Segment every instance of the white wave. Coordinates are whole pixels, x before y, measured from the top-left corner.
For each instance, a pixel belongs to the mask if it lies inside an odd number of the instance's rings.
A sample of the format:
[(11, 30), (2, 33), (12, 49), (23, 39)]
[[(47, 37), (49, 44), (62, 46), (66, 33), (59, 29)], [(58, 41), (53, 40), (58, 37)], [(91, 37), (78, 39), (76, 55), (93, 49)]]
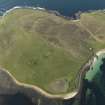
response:
[(4, 11), (3, 18), (5, 16), (12, 11), (16, 9), (26, 8), (30, 9), (39, 10), (47, 10), (45, 8), (37, 7), (24, 6), (16, 6), (10, 9), (5, 12)]

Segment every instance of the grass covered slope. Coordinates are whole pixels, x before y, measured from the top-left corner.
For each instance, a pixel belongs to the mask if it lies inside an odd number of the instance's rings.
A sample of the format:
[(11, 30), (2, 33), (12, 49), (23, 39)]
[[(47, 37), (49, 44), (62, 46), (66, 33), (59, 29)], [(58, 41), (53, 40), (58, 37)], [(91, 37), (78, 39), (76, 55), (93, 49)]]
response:
[[(71, 20), (67, 20), (58, 16), (56, 16), (53, 14), (43, 11), (28, 9), (16, 9), (6, 15), (1, 19), (0, 24), (0, 66), (8, 70), (15, 78), (21, 82), (36, 85), (45, 90), (52, 93), (63, 93), (70, 92), (74, 90), (75, 90), (75, 85), (76, 85), (75, 81), (77, 77), (79, 71), (81, 67), (87, 60), (92, 53), (93, 52), (90, 52), (89, 48), (93, 47), (95, 51), (96, 50), (104, 47), (105, 44), (94, 38), (94, 37), (98, 38), (98, 36), (94, 34), (91, 35), (92, 31), (89, 26), (89, 29), (86, 23), (92, 24), (88, 22), (88, 17), (85, 22), (85, 19), (83, 15), (80, 20), (76, 21)], [(102, 19), (98, 20), (102, 22)]]
[(90, 34), (92, 38), (90, 38), (89, 42), (96, 52), (97, 51), (101, 49), (105, 48), (105, 27), (104, 29), (105, 25), (105, 12), (103, 11), (93, 11), (95, 12), (88, 13), (84, 13), (82, 14), (80, 19), (83, 26)]

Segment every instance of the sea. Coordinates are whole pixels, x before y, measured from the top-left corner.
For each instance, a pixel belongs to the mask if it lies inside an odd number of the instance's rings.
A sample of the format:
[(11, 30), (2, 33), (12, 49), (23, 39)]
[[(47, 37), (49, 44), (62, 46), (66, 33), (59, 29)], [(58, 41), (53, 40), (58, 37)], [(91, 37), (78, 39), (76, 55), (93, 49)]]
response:
[(105, 0), (0, 0), (0, 14), (2, 14), (6, 11), (14, 7), (15, 6), (20, 6), (25, 7), (23, 6), (27, 7), (25, 6), (30, 7), (37, 7), (44, 8), (48, 10), (51, 10), (59, 12), (61, 15), (68, 16), (72, 16), (76, 13), (80, 12), (80, 11), (82, 12), (96, 10), (105, 9)]

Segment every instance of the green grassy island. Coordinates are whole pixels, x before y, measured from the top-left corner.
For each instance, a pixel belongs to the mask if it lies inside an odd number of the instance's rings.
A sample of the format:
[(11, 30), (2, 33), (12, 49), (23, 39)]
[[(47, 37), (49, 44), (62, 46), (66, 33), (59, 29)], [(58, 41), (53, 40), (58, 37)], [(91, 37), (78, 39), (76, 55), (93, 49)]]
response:
[[(73, 91), (76, 89), (76, 84), (77, 84), (76, 80), (81, 67), (82, 66), (86, 63), (90, 56), (92, 56), (93, 52), (95, 52), (105, 47), (105, 20), (104, 22), (105, 17), (105, 13), (100, 11), (89, 13), (85, 13), (81, 14), (80, 19), (76, 20), (68, 20), (62, 17), (56, 15), (52, 13), (45, 11), (29, 9), (15, 9), (0, 18), (0, 65), (3, 69), (4, 68), (10, 72), (17, 80), (24, 83), (29, 84), (35, 85), (47, 91), (48, 92), (55, 94), (65, 93)], [(94, 50), (89, 50), (92, 48)]]

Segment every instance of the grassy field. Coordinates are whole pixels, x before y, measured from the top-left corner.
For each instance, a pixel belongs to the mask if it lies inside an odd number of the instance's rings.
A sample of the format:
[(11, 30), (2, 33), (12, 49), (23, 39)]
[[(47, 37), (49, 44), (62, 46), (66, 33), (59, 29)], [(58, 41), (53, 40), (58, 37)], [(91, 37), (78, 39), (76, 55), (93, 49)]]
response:
[(98, 12), (90, 13), (85, 13), (81, 15), (81, 19), (77, 21), (71, 20), (67, 20), (58, 16), (56, 16), (53, 14), (43, 11), (28, 9), (16, 9), (9, 13), (5, 16), (1, 18), (0, 23), (0, 66), (8, 70), (15, 78), (21, 82), (36, 85), (49, 92), (54, 94), (71, 92), (71, 91), (75, 90), (75, 81), (79, 71), (81, 67), (87, 60), (92, 54), (92, 52), (88, 49), (93, 48), (95, 48), (92, 50), (96, 51), (101, 49), (105, 47), (105, 42), (104, 44), (105, 36), (104, 24), (105, 14), (103, 13)]

